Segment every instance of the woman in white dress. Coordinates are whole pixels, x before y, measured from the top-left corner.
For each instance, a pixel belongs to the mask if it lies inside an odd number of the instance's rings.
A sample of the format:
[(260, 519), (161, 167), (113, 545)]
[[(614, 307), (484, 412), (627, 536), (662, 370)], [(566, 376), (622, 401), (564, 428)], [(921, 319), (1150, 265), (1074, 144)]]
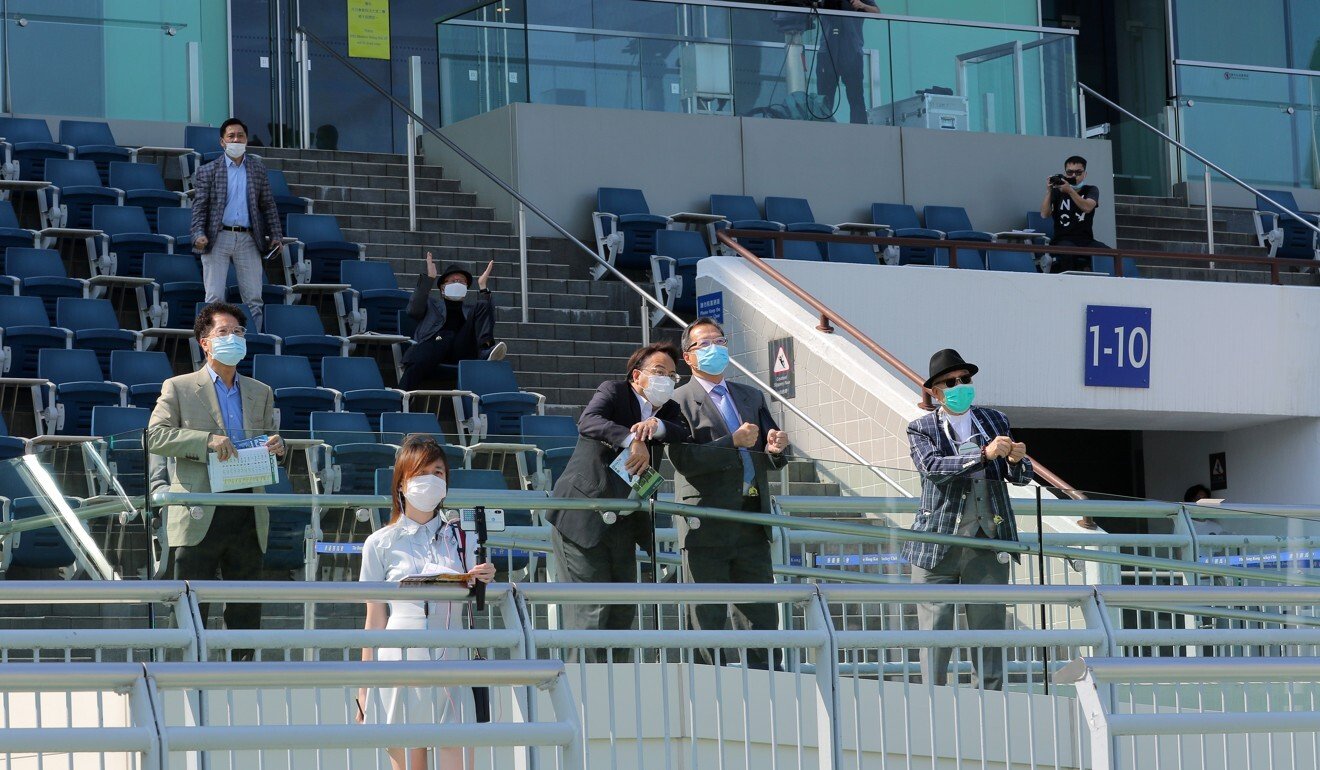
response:
[[(456, 515), (452, 521), (439, 514), (447, 489), (448, 466), (441, 446), (429, 436), (408, 435), (396, 458), (393, 480), (392, 515), (388, 524), (372, 534), (364, 544), (360, 581), (396, 582), (412, 574), (471, 573), (475, 581), (490, 582), (496, 572), (493, 563), (474, 564), (475, 538), (469, 540), (460, 529)], [(397, 687), (359, 690), (357, 721), (381, 724), (458, 722), (473, 719), (474, 709), (471, 688)], [(464, 602), (413, 601), (389, 601), (387, 614), (386, 602), (368, 602), (365, 629), (442, 629), (463, 627)], [(363, 648), (362, 660), (466, 660), (466, 650), (435, 648)], [(422, 770), (428, 766), (428, 748), (388, 748), (394, 770)], [(472, 753), (459, 748), (439, 749), (439, 766), (443, 769), (472, 767)]]

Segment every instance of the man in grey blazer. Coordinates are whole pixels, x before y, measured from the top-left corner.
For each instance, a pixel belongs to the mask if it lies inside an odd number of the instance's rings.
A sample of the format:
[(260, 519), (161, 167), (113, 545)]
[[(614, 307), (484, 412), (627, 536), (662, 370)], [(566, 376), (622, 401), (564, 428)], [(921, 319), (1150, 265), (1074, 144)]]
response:
[[(670, 446), (670, 457), (675, 469), (675, 497), (679, 503), (769, 514), (768, 470), (781, 468), (787, 461), (788, 436), (774, 422), (763, 395), (753, 387), (724, 380), (729, 357), (723, 330), (712, 318), (699, 318), (685, 329), (681, 342), (684, 358), (693, 371), (693, 378), (675, 391), (674, 400), (691, 431), (691, 442)], [(686, 581), (693, 582), (744, 583), (773, 583), (770, 527), (706, 519), (695, 530), (680, 516), (676, 521)], [(733, 609), (735, 627), (770, 630), (778, 628), (777, 607), (766, 604), (738, 604)], [(728, 605), (692, 605), (692, 626), (701, 629), (724, 629), (727, 625)], [(766, 649), (748, 651), (748, 666), (764, 668), (769, 664)], [(702, 650), (707, 662), (715, 662), (712, 651)]]
[(193, 249), (201, 255), (205, 301), (211, 303), (225, 301), (229, 265), (233, 263), (242, 301), (248, 307), (251, 331), (263, 331), (263, 256), (273, 251), (282, 241), (282, 228), (264, 164), (260, 158), (246, 155), (247, 131), (245, 124), (237, 118), (230, 118), (220, 126), (220, 142), (225, 154), (199, 168), (195, 176), (191, 226)]
[[(236, 456), (236, 444), (266, 435), (265, 447), (279, 457), (285, 453), (285, 444), (275, 432), (272, 389), (258, 381), (238, 375), (236, 367), (246, 353), (241, 309), (231, 304), (213, 303), (200, 310), (193, 331), (208, 361), (199, 371), (166, 380), (149, 421), (146, 435), (148, 452), (166, 459), (170, 492), (211, 492), (207, 464), (208, 454), (214, 452), (222, 462)], [(169, 506), (166, 511), (166, 530), (175, 579), (214, 580), (218, 575), (227, 580), (260, 580), (262, 572), (262, 555), (266, 549), (269, 519), (267, 509), (230, 506)], [(232, 629), (259, 628), (260, 604), (229, 604), (224, 611), (225, 627)], [(250, 650), (235, 650), (235, 659), (250, 657)], [(205, 623), (209, 607), (201, 606), (202, 619)]]

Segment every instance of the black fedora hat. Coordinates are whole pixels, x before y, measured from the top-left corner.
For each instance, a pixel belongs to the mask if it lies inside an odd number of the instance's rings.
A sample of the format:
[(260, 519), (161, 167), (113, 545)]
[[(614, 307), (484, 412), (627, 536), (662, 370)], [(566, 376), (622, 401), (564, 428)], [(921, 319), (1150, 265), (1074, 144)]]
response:
[(967, 370), (971, 375), (975, 375), (980, 370), (976, 365), (965, 362), (959, 353), (952, 349), (942, 349), (934, 354), (930, 360), (929, 377), (922, 385), (926, 388), (932, 388), (933, 384), (944, 375), (950, 372), (962, 369)]
[(438, 279), (438, 284), (443, 284), (446, 278), (454, 274), (460, 274), (464, 276), (469, 287), (473, 286), (473, 276), (469, 271), (455, 264), (451, 264), (445, 268)]

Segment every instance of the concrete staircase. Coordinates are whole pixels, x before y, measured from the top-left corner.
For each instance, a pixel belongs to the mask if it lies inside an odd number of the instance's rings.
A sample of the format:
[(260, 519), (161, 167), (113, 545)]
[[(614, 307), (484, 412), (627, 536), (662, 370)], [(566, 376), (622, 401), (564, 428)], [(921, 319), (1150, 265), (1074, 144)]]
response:
[(493, 209), (479, 205), (475, 194), (462, 192), (459, 181), (445, 177), (441, 166), (417, 166), (418, 232), (408, 231), (406, 159), (402, 155), (262, 148), (261, 153), (271, 167), (283, 170), (294, 192), (314, 200), (314, 213), (335, 214), (347, 239), (366, 244), (368, 259), (388, 261), (396, 270), (401, 288), (411, 289), (424, 266), (424, 254), (429, 248), (441, 266), (456, 262), (478, 275), (490, 259), (496, 261), (491, 286), (497, 307), (496, 335), (509, 345), (509, 357), (525, 389), (546, 395), (548, 411), (576, 415), (603, 379), (622, 376), (623, 361), (641, 343), (640, 300), (621, 283), (589, 281), (589, 259), (558, 240), (534, 239), (529, 243), (529, 321), (521, 322), (518, 242), (513, 224), (495, 219)]

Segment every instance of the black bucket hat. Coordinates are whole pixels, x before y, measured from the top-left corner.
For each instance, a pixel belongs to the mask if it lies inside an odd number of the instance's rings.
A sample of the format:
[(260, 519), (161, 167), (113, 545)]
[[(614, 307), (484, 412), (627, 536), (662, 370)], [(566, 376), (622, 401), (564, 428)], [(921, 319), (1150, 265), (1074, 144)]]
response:
[(950, 372), (962, 369), (967, 370), (971, 375), (975, 375), (980, 370), (976, 365), (965, 362), (959, 353), (952, 349), (944, 349), (935, 353), (930, 360), (929, 377), (922, 385), (928, 389), (933, 387), (934, 383), (944, 375)]
[(450, 264), (441, 274), (436, 283), (443, 284), (446, 278), (454, 274), (460, 274), (464, 276), (469, 287), (473, 286), (474, 282), (472, 274), (468, 271), (460, 266)]

